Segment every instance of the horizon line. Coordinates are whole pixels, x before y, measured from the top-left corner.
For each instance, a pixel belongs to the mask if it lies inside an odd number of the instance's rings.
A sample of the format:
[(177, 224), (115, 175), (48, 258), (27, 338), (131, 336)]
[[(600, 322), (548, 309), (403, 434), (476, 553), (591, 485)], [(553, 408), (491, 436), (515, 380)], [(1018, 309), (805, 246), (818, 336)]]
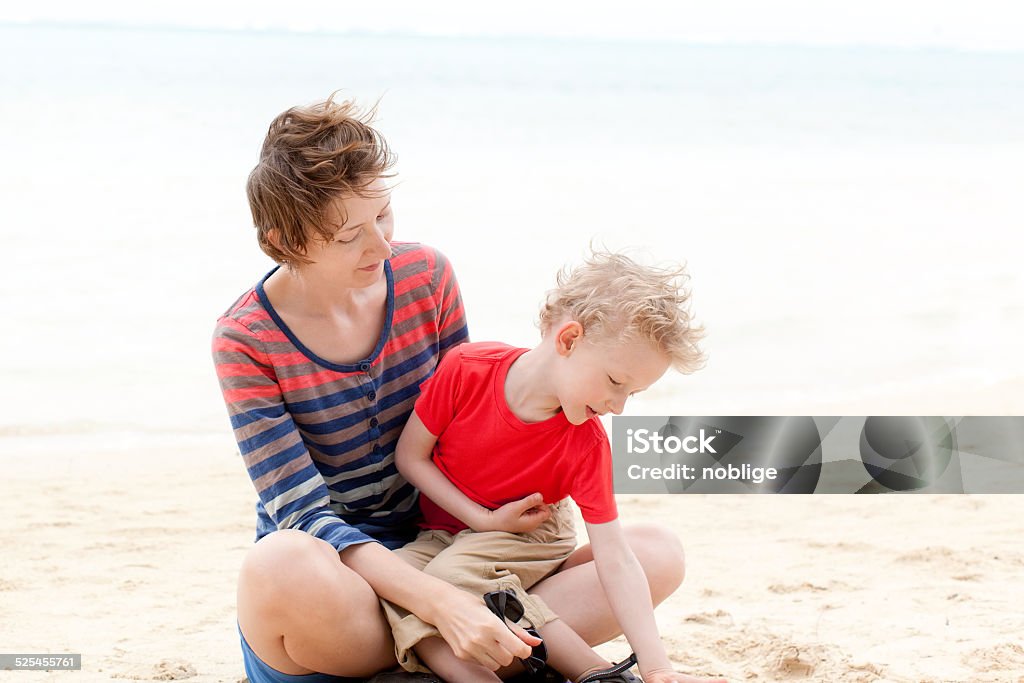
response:
[(598, 34), (537, 33), (520, 31), (471, 31), (391, 30), (305, 28), (282, 25), (250, 26), (234, 26), (219, 24), (159, 23), (109, 21), (13, 20), (0, 20), (0, 28), (36, 28), (122, 30), (127, 31), (181, 32), (271, 35), (294, 35), (447, 39), (510, 39), (605, 43), (682, 45), (698, 47), (792, 47), (822, 49), (889, 49), (897, 51), (941, 51), (1007, 55), (1024, 55), (1024, 46), (982, 45), (972, 42), (851, 40), (791, 40), (771, 39), (757, 40), (714, 37), (618, 36)]

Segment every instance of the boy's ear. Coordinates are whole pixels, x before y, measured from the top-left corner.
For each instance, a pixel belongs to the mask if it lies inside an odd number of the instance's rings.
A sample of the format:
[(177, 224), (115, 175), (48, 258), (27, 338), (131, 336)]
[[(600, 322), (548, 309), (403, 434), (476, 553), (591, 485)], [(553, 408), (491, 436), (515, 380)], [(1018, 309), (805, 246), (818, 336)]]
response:
[(571, 354), (575, 347), (583, 339), (583, 327), (579, 322), (571, 320), (562, 324), (556, 329), (555, 338), (556, 352), (562, 356), (567, 357)]

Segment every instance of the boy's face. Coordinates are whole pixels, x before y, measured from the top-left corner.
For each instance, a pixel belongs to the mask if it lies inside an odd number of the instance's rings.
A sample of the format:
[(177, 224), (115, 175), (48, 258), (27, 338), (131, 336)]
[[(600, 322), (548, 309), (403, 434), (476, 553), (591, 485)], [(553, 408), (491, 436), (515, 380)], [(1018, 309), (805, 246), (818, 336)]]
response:
[(627, 399), (633, 394), (645, 390), (664, 375), (670, 364), (670, 358), (646, 340), (620, 341), (612, 338), (593, 340), (584, 336), (579, 323), (572, 322), (562, 326), (555, 340), (562, 363), (556, 382), (558, 398), (566, 418), (574, 425), (579, 425), (596, 416), (608, 413), (621, 414)]
[(390, 192), (382, 179), (378, 179), (367, 188), (366, 196), (353, 196), (337, 199), (328, 207), (325, 219), (333, 233), (332, 241), (325, 243), (317, 242), (309, 246), (307, 254), (313, 263), (302, 267), (321, 270), (333, 275), (332, 279), (342, 279), (341, 286), (356, 288), (367, 287), (382, 278), (384, 261), (391, 256), (390, 242), (394, 233), (393, 215), (390, 204)]

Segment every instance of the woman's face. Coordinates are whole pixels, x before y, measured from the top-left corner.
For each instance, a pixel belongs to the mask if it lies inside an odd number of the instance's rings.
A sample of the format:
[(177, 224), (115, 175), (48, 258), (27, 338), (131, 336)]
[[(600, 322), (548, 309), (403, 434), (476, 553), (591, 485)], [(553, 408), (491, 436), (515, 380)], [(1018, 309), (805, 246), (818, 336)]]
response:
[(301, 268), (319, 271), (327, 279), (337, 281), (339, 286), (355, 288), (367, 287), (379, 281), (383, 273), (384, 260), (391, 256), (390, 242), (394, 231), (392, 210), (390, 204), (390, 192), (381, 178), (367, 187), (366, 196), (350, 196), (337, 199), (328, 206), (325, 218), (334, 234), (330, 242), (311, 244), (307, 250), (307, 256), (314, 262)]

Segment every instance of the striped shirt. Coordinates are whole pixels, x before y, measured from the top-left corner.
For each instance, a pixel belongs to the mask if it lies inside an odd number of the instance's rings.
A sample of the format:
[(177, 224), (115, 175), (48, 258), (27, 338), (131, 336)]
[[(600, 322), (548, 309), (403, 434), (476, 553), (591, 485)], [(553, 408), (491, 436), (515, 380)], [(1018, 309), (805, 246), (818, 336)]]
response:
[(393, 243), (392, 257), (386, 261), (387, 307), (383, 331), (370, 357), (353, 364), (337, 364), (321, 358), (305, 347), (276, 313), (262, 286), (276, 268), (233, 304), (219, 320), (213, 338), (214, 362), (239, 449), (259, 496), (256, 540), (277, 529), (301, 529), (341, 550), (351, 544), (377, 540), (396, 548), (416, 535), (417, 491), (397, 473), (393, 451), (423, 383), (448, 349), (469, 339), (463, 306), (453, 270), (443, 254), (417, 243)]

